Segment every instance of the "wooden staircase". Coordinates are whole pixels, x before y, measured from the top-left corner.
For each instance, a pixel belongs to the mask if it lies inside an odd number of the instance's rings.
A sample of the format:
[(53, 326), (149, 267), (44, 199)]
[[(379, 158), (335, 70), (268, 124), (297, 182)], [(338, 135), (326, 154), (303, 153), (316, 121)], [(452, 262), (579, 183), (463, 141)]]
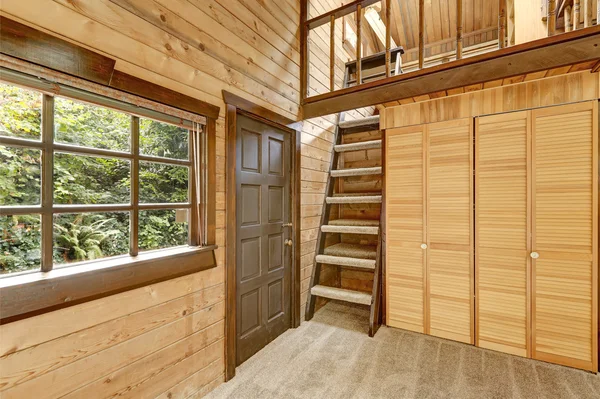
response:
[[(306, 320), (310, 320), (314, 315), (316, 302), (319, 297), (370, 306), (369, 336), (374, 336), (382, 322), (382, 241), (383, 211), (381, 213), (383, 177), (382, 161), (383, 157), (382, 134), (379, 128), (379, 115), (351, 121), (344, 121), (345, 113), (340, 113), (337, 117), (329, 177), (326, 187), (313, 271), (310, 284), (305, 316)], [(372, 273), (372, 288), (369, 292), (326, 285), (321, 279), (324, 264), (337, 268), (337, 273), (342, 273), (342, 269)], [(364, 154), (365, 166), (344, 168), (344, 163), (355, 164), (355, 162), (345, 162), (345, 155), (356, 154)], [(344, 88), (355, 82), (349, 80), (357, 63), (346, 63)], [(385, 65), (385, 53), (369, 60), (369, 66), (375, 69)], [(369, 156), (380, 152), (382, 156), (376, 157)], [(361, 179), (365, 179), (367, 184), (361, 186)], [(350, 180), (359, 184), (346, 184)], [(357, 186), (362, 188), (354, 191)], [(398, 65), (396, 71), (400, 70)]]

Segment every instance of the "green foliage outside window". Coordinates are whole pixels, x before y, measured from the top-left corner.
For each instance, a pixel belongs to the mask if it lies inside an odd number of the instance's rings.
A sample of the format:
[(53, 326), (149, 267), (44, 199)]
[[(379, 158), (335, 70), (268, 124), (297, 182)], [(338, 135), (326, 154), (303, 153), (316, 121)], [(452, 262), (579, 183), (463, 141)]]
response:
[[(53, 185), (55, 204), (121, 204), (130, 202), (130, 164), (128, 160), (76, 155), (55, 152), (54, 156)], [(61, 263), (88, 260), (129, 253), (129, 212), (106, 214), (55, 215), (54, 230), (54, 262)], [(130, 151), (131, 116), (121, 112), (56, 97), (54, 119), (55, 141), (96, 148), (124, 151)], [(0, 206), (15, 205), (40, 205), (40, 150), (0, 146)], [(0, 274), (40, 268), (40, 248), (39, 215), (26, 216), (8, 216), (0, 218)], [(41, 136), (41, 94), (0, 83), (0, 135), (38, 140)], [(145, 162), (139, 171), (140, 191), (140, 202), (188, 202), (188, 169), (184, 167)], [(140, 150), (141, 154), (178, 159), (188, 159), (188, 133), (186, 129), (151, 120), (140, 118)], [(139, 212), (139, 248), (145, 250), (185, 244), (187, 240), (187, 223), (176, 223), (174, 210)]]

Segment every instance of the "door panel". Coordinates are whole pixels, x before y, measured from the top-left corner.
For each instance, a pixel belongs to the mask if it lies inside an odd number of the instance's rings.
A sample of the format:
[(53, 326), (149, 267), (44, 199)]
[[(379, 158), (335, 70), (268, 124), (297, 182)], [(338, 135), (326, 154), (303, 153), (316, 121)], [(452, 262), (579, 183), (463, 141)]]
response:
[(427, 282), (429, 313), (429, 334), (468, 343), (473, 343), (473, 308), (472, 299), (473, 295), (472, 222), (472, 141), (473, 119), (463, 119), (453, 121), (437, 123), (427, 125), (428, 138), (427, 187), (427, 274)]
[(522, 356), (529, 356), (529, 280), (530, 224), (528, 184), (528, 151), (530, 139), (530, 111), (526, 111), (476, 118), (475, 172), (476, 178), (475, 213), (476, 251), (477, 345), (483, 348), (491, 349)]
[(236, 264), (237, 286), (237, 364), (239, 365), (291, 326), (291, 247), (284, 244), (291, 236), (290, 228), (282, 225), (291, 221), (291, 148), (289, 135), (270, 126), (238, 114), (237, 121), (237, 168), (236, 173), (237, 191), (237, 227)]
[(532, 249), (539, 254), (539, 258), (532, 261), (533, 275), (533, 357), (539, 359), (592, 370), (597, 369), (597, 153), (597, 102), (592, 102), (543, 109), (533, 111), (533, 184), (532, 188), (533, 204), (533, 236)]
[(387, 325), (425, 333), (425, 311), (426, 307), (425, 290), (425, 252), (420, 245), (425, 242), (424, 229), (425, 220), (424, 149), (424, 126), (386, 130), (386, 224), (387, 252), (386, 261)]

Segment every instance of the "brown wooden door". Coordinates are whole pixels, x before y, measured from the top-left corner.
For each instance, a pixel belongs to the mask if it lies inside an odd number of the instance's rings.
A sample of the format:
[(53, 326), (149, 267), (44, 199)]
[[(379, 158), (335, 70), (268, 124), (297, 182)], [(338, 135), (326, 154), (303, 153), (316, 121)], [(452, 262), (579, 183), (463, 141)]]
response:
[(236, 277), (237, 281), (236, 300), (237, 345), (236, 356), (238, 366), (290, 327), (291, 315), (291, 247), (285, 243), (292, 238), (291, 228), (283, 225), (291, 222), (291, 148), (289, 134), (252, 119), (238, 115), (237, 124), (236, 199)]

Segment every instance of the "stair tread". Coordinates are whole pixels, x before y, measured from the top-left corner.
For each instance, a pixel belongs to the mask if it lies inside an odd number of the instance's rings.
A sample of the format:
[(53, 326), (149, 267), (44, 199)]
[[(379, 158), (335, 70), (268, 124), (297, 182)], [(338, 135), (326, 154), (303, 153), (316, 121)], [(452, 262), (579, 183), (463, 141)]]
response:
[(375, 115), (375, 116), (345, 121), (339, 123), (339, 127), (343, 129), (344, 129), (369, 125), (379, 123), (380, 119), (380, 115)]
[(352, 143), (335, 145), (333, 149), (337, 152), (355, 151), (371, 149), (377, 149), (381, 148), (382, 144), (382, 140), (374, 140)]
[(335, 219), (328, 222), (329, 225), (340, 226), (359, 226), (374, 227), (378, 227), (381, 222), (377, 219)]
[(379, 235), (379, 227), (367, 226), (338, 225), (321, 225), (321, 231), (327, 233), (355, 234)]
[(381, 192), (358, 192), (356, 193), (335, 193), (334, 192), (333, 197), (354, 197), (373, 196), (381, 196)]
[(324, 255), (340, 257), (345, 257), (363, 259), (375, 260), (377, 252), (377, 245), (365, 245), (346, 243), (338, 243), (325, 248), (324, 251)]
[(366, 305), (371, 305), (371, 295), (363, 292), (339, 288), (326, 286), (322, 285), (314, 285), (311, 290), (311, 294), (322, 297), (349, 302)]
[(334, 196), (325, 198), (328, 204), (349, 204), (356, 203), (354, 204), (367, 203), (382, 203), (382, 195), (375, 195), (371, 194), (367, 195), (338, 195), (334, 194)]
[(339, 169), (331, 170), (331, 176), (334, 177), (359, 176), (368, 175), (374, 175), (382, 173), (382, 167), (367, 167), (365, 168), (355, 168)]
[(316, 255), (316, 262), (320, 263), (343, 266), (347, 267), (351, 267), (369, 270), (374, 270), (376, 265), (376, 260), (357, 258), (349, 257), (345, 257), (325, 255)]

